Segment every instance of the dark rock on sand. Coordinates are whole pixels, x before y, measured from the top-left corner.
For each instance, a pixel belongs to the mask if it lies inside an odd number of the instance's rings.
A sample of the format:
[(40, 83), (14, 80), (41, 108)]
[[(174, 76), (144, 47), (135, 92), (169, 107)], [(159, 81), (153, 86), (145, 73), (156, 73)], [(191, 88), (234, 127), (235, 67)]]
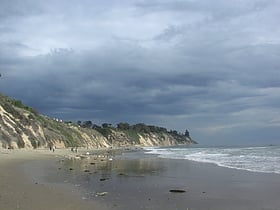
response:
[(171, 189), (173, 190), (169, 190), (169, 192), (174, 193), (185, 193), (186, 191), (187, 190), (177, 189)]
[(123, 173), (120, 173), (117, 175), (122, 176), (127, 176), (127, 175)]

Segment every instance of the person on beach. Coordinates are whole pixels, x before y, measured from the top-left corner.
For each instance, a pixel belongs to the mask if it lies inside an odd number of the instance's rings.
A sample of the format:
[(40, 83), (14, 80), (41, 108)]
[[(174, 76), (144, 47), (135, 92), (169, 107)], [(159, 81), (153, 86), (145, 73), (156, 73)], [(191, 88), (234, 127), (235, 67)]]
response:
[(52, 149), (53, 153), (55, 150), (55, 146), (53, 146)]

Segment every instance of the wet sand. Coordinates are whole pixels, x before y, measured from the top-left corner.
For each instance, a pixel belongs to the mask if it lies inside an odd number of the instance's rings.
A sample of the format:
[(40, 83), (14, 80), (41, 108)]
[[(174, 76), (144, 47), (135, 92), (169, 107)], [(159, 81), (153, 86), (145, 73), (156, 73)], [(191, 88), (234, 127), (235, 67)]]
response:
[[(76, 161), (65, 162), (61, 164), (64, 169), (60, 175), (70, 183), (80, 186), (86, 192), (84, 195), (87, 199), (103, 203), (107, 209), (125, 210), (134, 209), (158, 209), (165, 210), (169, 209), (192, 210), (280, 210), (280, 175), (274, 174), (267, 174), (244, 171), (219, 167), (211, 164), (198, 163), (185, 160), (178, 160), (162, 159), (155, 157), (147, 156), (143, 156), (136, 153), (132, 153), (121, 156), (115, 158), (111, 161), (98, 162), (91, 159), (85, 160), (81, 164)], [(171, 193), (170, 190), (185, 190), (185, 193)], [(104, 196), (96, 196), (100, 192), (104, 192), (109, 193)], [(72, 166), (74, 170), (69, 170)]]
[[(60, 155), (46, 154), (33, 154), (28, 156), (23, 155), (24, 158), (14, 158), (8, 155), (0, 154), (0, 209), (71, 209), (114, 209), (118, 210), (157, 209), (165, 210), (169, 209), (190, 210), (280, 210), (280, 175), (272, 174), (256, 173), (219, 167), (212, 164), (197, 163), (185, 160), (179, 160), (161, 159), (154, 156), (147, 156), (139, 152), (127, 153), (109, 159), (105, 157), (85, 159), (74, 159), (64, 158)], [(170, 193), (172, 189), (186, 190), (184, 193)]]

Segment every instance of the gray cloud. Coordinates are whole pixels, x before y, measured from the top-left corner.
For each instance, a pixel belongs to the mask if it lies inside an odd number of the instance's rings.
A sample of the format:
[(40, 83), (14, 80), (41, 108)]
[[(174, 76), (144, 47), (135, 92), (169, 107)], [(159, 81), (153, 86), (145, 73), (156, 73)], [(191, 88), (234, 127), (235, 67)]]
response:
[(127, 121), (131, 123), (141, 122), (158, 125), (183, 131), (187, 126), (195, 138), (202, 143), (241, 144), (246, 133), (247, 143), (260, 142), (267, 143), (262, 139), (265, 135), (267, 141), (276, 142), (275, 136), (279, 133), (279, 102), (280, 75), (279, 67), (280, 45), (278, 25), (280, 3), (276, 1), (260, 1), (256, 0), (236, 1), (200, 1), (125, 1), (119, 2), (81, 1), (58, 1), (46, 2), (29, 0), (23, 6), (21, 1), (4, 1), (0, 10), (0, 70), (2, 74), (0, 86), (1, 92), (22, 100), (27, 104), (52, 117), (58, 117), (68, 120), (92, 120), (97, 123)]

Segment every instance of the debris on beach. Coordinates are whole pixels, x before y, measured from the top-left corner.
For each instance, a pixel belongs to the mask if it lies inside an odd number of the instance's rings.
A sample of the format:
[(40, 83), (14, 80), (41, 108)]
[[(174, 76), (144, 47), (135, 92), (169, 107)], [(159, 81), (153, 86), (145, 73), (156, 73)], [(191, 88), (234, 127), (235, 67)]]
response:
[(98, 192), (97, 191), (96, 196), (104, 196), (108, 194), (108, 192)]
[[(80, 159), (82, 158), (78, 155), (77, 155), (73, 158), (76, 159)], [(72, 160), (72, 157), (71, 158)]]
[(84, 172), (90, 172), (90, 170), (86, 169), (85, 168)]
[(124, 173), (120, 173), (117, 175), (122, 176), (128, 176)]
[(108, 178), (100, 178), (100, 181), (104, 181), (108, 180)]
[(186, 191), (187, 190), (179, 189), (173, 189), (169, 190), (169, 192), (174, 193), (185, 193)]
[(89, 156), (85, 155), (80, 155), (80, 159), (89, 159)]

